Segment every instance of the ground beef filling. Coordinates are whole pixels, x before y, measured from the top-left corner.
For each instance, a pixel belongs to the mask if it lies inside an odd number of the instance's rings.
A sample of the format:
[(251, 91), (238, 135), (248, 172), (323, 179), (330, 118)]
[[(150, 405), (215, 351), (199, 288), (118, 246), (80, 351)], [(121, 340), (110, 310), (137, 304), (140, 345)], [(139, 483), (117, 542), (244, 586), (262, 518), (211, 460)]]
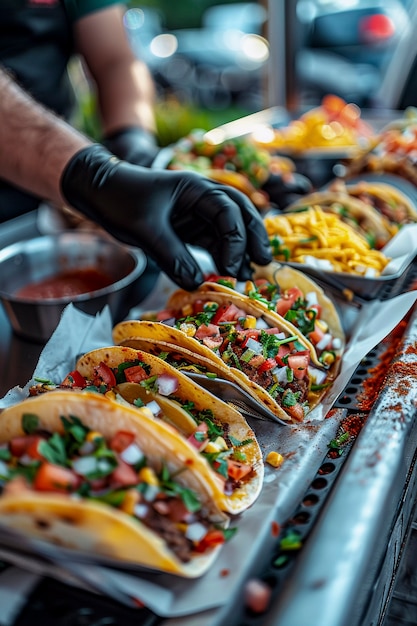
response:
[[(178, 527), (177, 523), (171, 520), (168, 515), (163, 515), (154, 509), (151, 502), (145, 517), (139, 519), (144, 525), (163, 538), (169, 548), (176, 556), (179, 560), (185, 563), (190, 562), (193, 552), (193, 544)], [(196, 520), (208, 527), (202, 518), (197, 517)]]
[[(237, 344), (233, 344), (233, 351), (238, 358), (242, 370), (252, 382), (256, 383), (266, 390), (270, 389), (276, 382), (270, 370), (259, 373), (258, 368), (252, 366), (239, 358), (246, 349)], [(293, 381), (285, 385), (285, 389), (289, 389), (295, 393), (299, 392), (298, 402), (302, 403), (308, 400), (308, 383), (306, 379), (294, 379)], [(278, 393), (274, 398), (277, 403), (282, 407), (283, 406), (281, 394)]]

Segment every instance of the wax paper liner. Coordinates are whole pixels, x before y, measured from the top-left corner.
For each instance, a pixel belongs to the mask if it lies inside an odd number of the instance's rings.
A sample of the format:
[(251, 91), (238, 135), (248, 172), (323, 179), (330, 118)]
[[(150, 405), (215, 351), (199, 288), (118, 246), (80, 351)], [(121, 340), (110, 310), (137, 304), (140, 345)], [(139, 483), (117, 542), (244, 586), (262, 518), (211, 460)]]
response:
[[(327, 453), (330, 440), (334, 438), (344, 414), (343, 410), (332, 411), (331, 416), (323, 419), (348, 382), (359, 363), (400, 321), (415, 303), (417, 292), (413, 291), (383, 302), (375, 301), (363, 305), (352, 323), (340, 373), (322, 404), (309, 415), (306, 423), (289, 427), (260, 421), (250, 420), (265, 455), (273, 449), (284, 455), (285, 461), (278, 470), (266, 464), (263, 489), (256, 503), (231, 523), (239, 529), (231, 541), (224, 546), (211, 570), (199, 579), (190, 580), (167, 574), (126, 567), (117, 570), (98, 558), (92, 562), (99, 567), (104, 567), (115, 583), (129, 595), (140, 600), (162, 617), (178, 617), (206, 611), (226, 604), (234, 590), (248, 577), (253, 566), (263, 556), (270, 554), (276, 538), (274, 533), (275, 523), (284, 524), (294, 512)], [(59, 326), (41, 354), (34, 375), (60, 381), (72, 368), (79, 354), (94, 348), (111, 344), (111, 322), (106, 312), (87, 321), (82, 313), (83, 332), (80, 336), (80, 313), (70, 308), (64, 312)], [(48, 574), (51, 569), (36, 561), (36, 551), (31, 563), (27, 559), (25, 569), (38, 568), (35, 572)], [(162, 279), (157, 286), (159, 292), (150, 296), (158, 301), (158, 293), (166, 297), (169, 281)], [(3, 398), (3, 406), (16, 401), (15, 389)], [(9, 560), (19, 559), (18, 552), (9, 554)], [(61, 575), (64, 579), (68, 573), (62, 570)]]

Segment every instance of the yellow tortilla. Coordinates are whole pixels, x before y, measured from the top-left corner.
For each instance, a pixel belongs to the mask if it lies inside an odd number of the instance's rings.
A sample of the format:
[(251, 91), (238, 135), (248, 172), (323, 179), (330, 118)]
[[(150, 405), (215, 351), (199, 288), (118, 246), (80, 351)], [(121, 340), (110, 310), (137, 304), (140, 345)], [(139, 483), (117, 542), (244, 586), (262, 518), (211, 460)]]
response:
[[(127, 320), (116, 325), (113, 330), (113, 339), (116, 344), (135, 345), (130, 342), (139, 338), (165, 343), (177, 348), (191, 352), (205, 359), (210, 360), (219, 368), (227, 367), (233, 380), (281, 419), (291, 422), (293, 419), (263, 387), (249, 378), (244, 372), (232, 365), (227, 364), (212, 350), (194, 338), (187, 335), (179, 329), (163, 323), (149, 320)], [(169, 300), (166, 307), (168, 311), (180, 310), (198, 300), (204, 299), (220, 304), (233, 303), (255, 318), (261, 318), (271, 327), (277, 327), (288, 336), (297, 335), (297, 341), (309, 351), (312, 364), (317, 367), (322, 367), (311, 344), (296, 327), (277, 314), (263, 308), (248, 298), (234, 292), (226, 293), (213, 283), (204, 283), (201, 288), (193, 292), (187, 292), (183, 290), (176, 291)], [(318, 403), (323, 395), (323, 391), (313, 392), (310, 385), (309, 398), (309, 410), (313, 409)], [(327, 372), (327, 383), (331, 384), (333, 377), (332, 372)]]
[[(218, 553), (218, 548), (205, 555), (196, 554), (187, 564), (180, 561), (168, 547), (162, 538), (135, 519), (118, 509), (86, 499), (76, 499), (65, 495), (28, 491), (0, 496), (0, 523), (35, 538), (44, 540), (53, 544), (112, 560), (130, 563), (191, 578), (202, 575), (212, 564)], [(96, 393), (57, 390), (27, 399), (3, 411), (0, 420), (0, 443), (5, 443), (13, 438), (24, 435), (21, 424), (22, 415), (29, 413), (37, 415), (39, 419), (39, 427), (51, 432), (64, 433), (61, 416), (76, 416), (92, 430), (100, 432), (108, 441), (119, 431), (123, 430), (134, 433), (136, 442), (146, 454), (148, 465), (159, 471), (164, 463), (180, 483), (198, 493), (208, 517), (215, 523), (227, 528), (230, 520), (219, 507), (215, 495), (217, 487), (201, 456), (194, 451), (174, 429), (161, 422), (153, 420), (148, 408), (140, 410), (115, 403)]]
[[(144, 390), (138, 383), (124, 383), (115, 388), (115, 392), (120, 394), (128, 402), (139, 396), (142, 401), (149, 402), (154, 399), (163, 411), (163, 420), (168, 422), (177, 429), (181, 437), (187, 437), (196, 431), (197, 425), (180, 403), (192, 401), (197, 412), (211, 410), (216, 420), (225, 425), (229, 436), (238, 442), (250, 441), (240, 449), (246, 458), (245, 462), (251, 465), (253, 469), (250, 475), (227, 495), (224, 490), (224, 485), (207, 461), (202, 456), (206, 469), (206, 474), (211, 476), (215, 499), (221, 509), (233, 514), (238, 514), (253, 504), (261, 491), (264, 472), (264, 467), (261, 450), (255, 434), (240, 412), (199, 386), (184, 374), (156, 356), (146, 352), (127, 347), (111, 346), (90, 351), (78, 359), (76, 368), (82, 376), (91, 380), (94, 376), (94, 369), (101, 361), (113, 369), (121, 363), (139, 361), (146, 363), (150, 368), (150, 376), (157, 376), (168, 374), (178, 380), (178, 388), (170, 397)], [(117, 400), (116, 394), (112, 393), (106, 395), (111, 400)], [(154, 417), (154, 422), (161, 421)]]

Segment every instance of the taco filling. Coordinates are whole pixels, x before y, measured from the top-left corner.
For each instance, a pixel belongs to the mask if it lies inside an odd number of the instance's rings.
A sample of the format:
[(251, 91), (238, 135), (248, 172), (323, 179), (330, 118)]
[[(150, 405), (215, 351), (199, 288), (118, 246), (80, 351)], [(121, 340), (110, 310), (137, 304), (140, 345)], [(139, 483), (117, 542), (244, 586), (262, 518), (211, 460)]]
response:
[(148, 464), (146, 455), (136, 442), (134, 433), (122, 430), (116, 432), (109, 441), (99, 432), (91, 430), (76, 416), (61, 417), (63, 428), (62, 434), (49, 432), (39, 426), (39, 421), (35, 413), (27, 413), (22, 415), (22, 428), (26, 435), (13, 437), (0, 448), (0, 484), (3, 496), (18, 496), (33, 492), (52, 494), (103, 504), (126, 514), (139, 525), (143, 525), (161, 537), (169, 548), (181, 562), (188, 563), (195, 554), (205, 554), (226, 541), (234, 531), (221, 528), (210, 521), (204, 511), (198, 494), (178, 482), (164, 464), (158, 473)]
[[(179, 382), (177, 377), (171, 373), (153, 374), (151, 366), (138, 358), (133, 361), (123, 361), (116, 367), (111, 367), (103, 361), (94, 366), (94, 376), (90, 379), (85, 378), (78, 370), (71, 371), (60, 385), (55, 385), (48, 382), (38, 384), (30, 389), (31, 396), (58, 388), (69, 388), (99, 393), (117, 401), (127, 401), (137, 407), (147, 406), (156, 418), (166, 419), (166, 400), (170, 401), (171, 408), (173, 403), (183, 411), (191, 424), (191, 428), (187, 426), (186, 436), (188, 443), (202, 455), (224, 484), (224, 493), (229, 496), (252, 480), (256, 472), (251, 460), (247, 458), (246, 450), (254, 444), (254, 438), (238, 439), (230, 433), (230, 427), (227, 421), (219, 419), (211, 408), (200, 409), (192, 399), (185, 399), (179, 396)], [(168, 419), (174, 426), (178, 424)]]
[[(200, 299), (186, 304), (181, 311), (166, 311), (165, 323), (173, 325), (188, 337), (192, 337), (214, 353), (227, 365), (242, 372), (254, 383), (262, 387), (287, 414), (297, 421), (302, 421), (309, 410), (310, 371), (314, 371), (319, 383), (324, 381), (326, 375), (310, 364), (311, 353), (301, 341), (298, 334), (270, 326), (263, 320), (262, 316), (256, 317), (248, 314), (233, 303), (220, 304), (210, 300), (210, 294), (205, 301), (203, 292)], [(160, 322), (164, 320), (159, 316)]]
[(342, 339), (333, 335), (329, 325), (322, 315), (322, 307), (314, 290), (306, 293), (296, 285), (284, 289), (277, 283), (273, 283), (264, 278), (256, 278), (252, 281), (247, 281), (243, 283), (239, 283), (233, 278), (210, 275), (205, 280), (236, 290), (254, 301), (263, 305), (268, 309), (278, 314), (297, 328), (314, 347), (319, 361), (324, 368), (331, 368), (340, 358), (340, 354), (343, 347)]

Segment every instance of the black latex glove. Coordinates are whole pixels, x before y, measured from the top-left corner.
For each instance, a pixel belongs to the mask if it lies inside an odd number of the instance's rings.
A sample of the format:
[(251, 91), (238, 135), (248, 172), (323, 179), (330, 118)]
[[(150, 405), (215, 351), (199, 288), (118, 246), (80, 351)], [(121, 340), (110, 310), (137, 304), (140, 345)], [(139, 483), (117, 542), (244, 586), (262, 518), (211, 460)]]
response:
[(133, 164), (150, 167), (159, 151), (159, 147), (157, 145), (155, 136), (149, 131), (136, 127), (128, 127), (108, 135), (104, 138), (102, 143), (107, 149), (121, 159)]
[(283, 175), (273, 174), (273, 172), (262, 186), (262, 189), (268, 194), (271, 204), (275, 205), (278, 209), (282, 210), (301, 196), (312, 192), (313, 186), (310, 180), (302, 174), (296, 173), (287, 173)]
[(61, 182), (63, 195), (71, 206), (99, 224), (120, 241), (143, 249), (175, 283), (187, 290), (193, 290), (203, 282), (203, 275), (196, 261), (187, 249), (183, 242), (204, 248), (210, 252), (220, 274), (235, 276), (241, 281), (251, 278), (250, 260), (262, 266), (272, 261), (268, 237), (261, 218), (252, 203), (240, 192), (230, 187), (220, 185), (194, 172), (155, 170), (139, 167), (120, 161), (101, 146), (96, 144), (82, 150), (73, 157), (64, 171)]

